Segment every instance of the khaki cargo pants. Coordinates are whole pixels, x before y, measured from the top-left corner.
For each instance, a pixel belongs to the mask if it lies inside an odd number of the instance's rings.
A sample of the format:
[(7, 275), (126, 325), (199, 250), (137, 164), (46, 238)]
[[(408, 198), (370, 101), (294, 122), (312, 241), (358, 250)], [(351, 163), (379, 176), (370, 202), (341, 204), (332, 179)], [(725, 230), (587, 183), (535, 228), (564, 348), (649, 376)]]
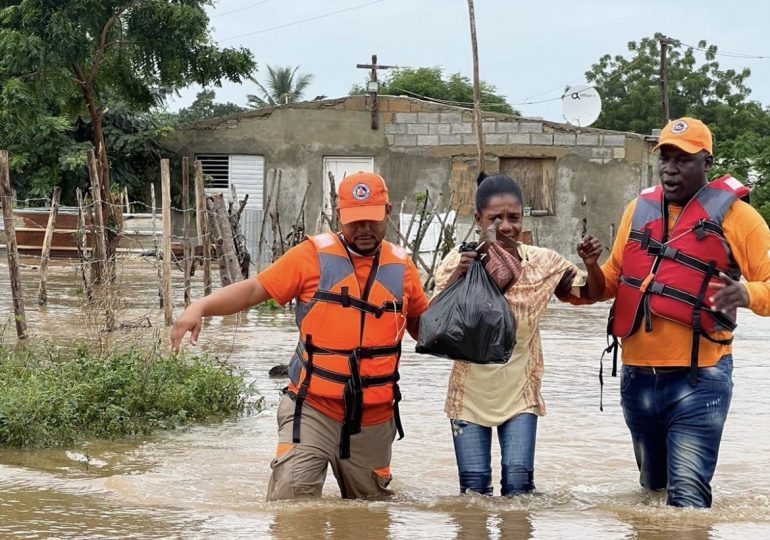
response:
[(361, 432), (350, 437), (350, 459), (339, 459), (340, 432), (342, 424), (305, 404), (302, 409), (300, 443), (295, 445), (292, 441), (293, 419), (296, 401), (288, 394), (284, 394), (279, 404), (277, 414), (279, 440), (275, 457), (271, 463), (272, 471), (267, 490), (267, 501), (305, 497), (320, 497), (329, 464), (337, 481), (342, 497), (347, 499), (360, 498), (370, 499), (388, 497), (393, 493), (387, 488), (391, 480), (390, 468), (391, 450), (396, 431), (394, 419), (382, 424), (362, 427)]

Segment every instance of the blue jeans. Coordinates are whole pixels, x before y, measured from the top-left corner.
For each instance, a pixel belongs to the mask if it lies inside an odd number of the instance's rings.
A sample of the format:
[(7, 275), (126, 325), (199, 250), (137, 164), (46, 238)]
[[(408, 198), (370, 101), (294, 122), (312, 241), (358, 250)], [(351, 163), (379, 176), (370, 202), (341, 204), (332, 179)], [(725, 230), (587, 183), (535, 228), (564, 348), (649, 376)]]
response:
[[(536, 414), (523, 413), (514, 417), (497, 427), (498, 438), (501, 447), (502, 461), (501, 494), (505, 496), (531, 492), (534, 488), (534, 460), (537, 420)], [(461, 494), (470, 491), (492, 496), (493, 491), (492, 484), (491, 451), (492, 428), (461, 420), (451, 420), (454, 446), (459, 475)]]
[(716, 466), (721, 438), (732, 395), (732, 355), (725, 355), (715, 367), (699, 368), (698, 373), (698, 384), (694, 386), (688, 382), (688, 369), (670, 372), (653, 373), (651, 369), (623, 365), (621, 377), (621, 403), (626, 423), (631, 433), (636, 460), (640, 471), (640, 482), (643, 487), (653, 490), (667, 488), (667, 505), (709, 508), (712, 501), (711, 482)]

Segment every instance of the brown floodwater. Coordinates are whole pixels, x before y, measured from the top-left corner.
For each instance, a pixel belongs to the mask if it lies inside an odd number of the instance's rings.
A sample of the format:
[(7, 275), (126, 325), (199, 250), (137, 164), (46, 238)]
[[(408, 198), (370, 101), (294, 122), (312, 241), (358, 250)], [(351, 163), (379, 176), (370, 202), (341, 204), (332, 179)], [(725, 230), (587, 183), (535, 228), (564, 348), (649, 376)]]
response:
[[(742, 309), (735, 345), (734, 395), (714, 482), (714, 506), (711, 510), (667, 509), (662, 496), (640, 490), (630, 440), (619, 404), (618, 379), (607, 376), (610, 362), (605, 360), (604, 412), (599, 411), (598, 369), (608, 305), (576, 308), (553, 302), (541, 326), (547, 367), (542, 391), (549, 409), (538, 425), (535, 494), (511, 499), (459, 496), (451, 435), (442, 407), (450, 365), (446, 360), (405, 352), (402, 365), (403, 416), (406, 438), (393, 444), (394, 499), (386, 502), (342, 501), (332, 475), (328, 476), (322, 500), (266, 503), (264, 499), (276, 437), (275, 411), (283, 381), (266, 376), (270, 366), (287, 362), (296, 344), (292, 313), (285, 310), (253, 311), (206, 322), (198, 346), (185, 348), (226, 358), (241, 369), (264, 397), (265, 409), (259, 413), (214, 425), (199, 426), (135, 440), (93, 441), (62, 449), (0, 450), (0, 538), (237, 538), (296, 539), (341, 538), (404, 539), (424, 538), (463, 539), (492, 538), (689, 539), (693, 540), (770, 537), (770, 412), (768, 356), (770, 322)], [(30, 266), (22, 269), (30, 338), (66, 344), (74, 338), (97, 339), (98, 312), (84, 310), (73, 263), (53, 262), (49, 279), (47, 308), (37, 308), (37, 272), (34, 259), (23, 260)], [(157, 275), (151, 259), (133, 258), (122, 263), (117, 291), (118, 321), (135, 326), (107, 339), (153, 339), (157, 331), (168, 347), (168, 333), (157, 305)], [(10, 321), (12, 307), (5, 254), (0, 263), (0, 319)], [(175, 272), (175, 298), (181, 304), (181, 273)], [(5, 342), (15, 340), (12, 322), (4, 330)], [(193, 282), (193, 298), (201, 295), (200, 274)], [(499, 482), (499, 455), (495, 452), (495, 476)], [(414, 342), (407, 338), (404, 350), (413, 352)]]

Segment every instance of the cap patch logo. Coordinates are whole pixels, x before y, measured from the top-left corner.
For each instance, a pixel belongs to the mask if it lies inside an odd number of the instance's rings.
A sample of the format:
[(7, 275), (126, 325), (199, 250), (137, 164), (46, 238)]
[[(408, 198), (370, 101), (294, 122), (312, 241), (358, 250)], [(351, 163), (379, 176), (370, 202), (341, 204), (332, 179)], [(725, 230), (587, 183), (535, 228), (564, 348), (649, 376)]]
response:
[(369, 186), (363, 183), (359, 183), (354, 186), (352, 191), (352, 195), (355, 200), (361, 201), (365, 200), (369, 198), (371, 193)]
[(686, 121), (682, 120), (679, 120), (671, 126), (670, 130), (673, 134), (677, 135), (685, 133), (688, 129), (688, 125)]

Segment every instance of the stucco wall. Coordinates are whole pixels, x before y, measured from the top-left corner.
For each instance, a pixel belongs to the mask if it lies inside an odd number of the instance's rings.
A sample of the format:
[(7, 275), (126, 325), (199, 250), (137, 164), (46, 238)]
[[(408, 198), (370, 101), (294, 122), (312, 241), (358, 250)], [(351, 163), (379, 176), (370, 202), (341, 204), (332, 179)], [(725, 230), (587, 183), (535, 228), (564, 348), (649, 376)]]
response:
[[(464, 222), (459, 228), (461, 233), (472, 224), (472, 203), (476, 174), (476, 141), (469, 111), (406, 98), (380, 98), (378, 105), (379, 129), (372, 130), (365, 97), (355, 97), (291, 105), (199, 123), (179, 131), (166, 141), (166, 146), (186, 156), (201, 153), (255, 154), (264, 155), (268, 180), (272, 169), (282, 170), (281, 213), (286, 226), (296, 218), (307, 181), (311, 182), (306, 208), (306, 224), (313, 228), (322, 204), (322, 169), (324, 156), (365, 156), (374, 158), (375, 169), (387, 179), (394, 207), (398, 209), (405, 198), (407, 211), (414, 206), (414, 194), (426, 191), (446, 202), (454, 190), (456, 203), (463, 194), (470, 205), (462, 213)], [(505, 115), (485, 113), (483, 126), (488, 172), (498, 171), (500, 158), (550, 158), (556, 160), (555, 202), (554, 215), (525, 218), (525, 226), (539, 245), (555, 249), (575, 261), (574, 248), (580, 237), (583, 212), (581, 201), (585, 194), (588, 230), (609, 246), (612, 223), (617, 225), (626, 203), (651, 182), (650, 145), (639, 135), (588, 129)]]

